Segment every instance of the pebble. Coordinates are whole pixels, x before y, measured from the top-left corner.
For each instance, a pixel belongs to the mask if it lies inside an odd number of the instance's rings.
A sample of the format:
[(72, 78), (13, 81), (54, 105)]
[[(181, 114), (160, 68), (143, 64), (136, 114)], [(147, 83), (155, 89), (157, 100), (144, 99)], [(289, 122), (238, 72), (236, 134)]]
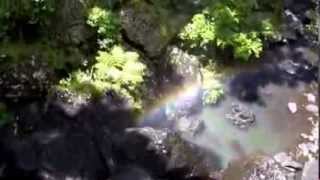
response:
[(308, 102), (312, 103), (316, 103), (316, 96), (311, 93), (305, 93), (307, 94), (303, 94), (307, 97)]
[(293, 114), (297, 112), (297, 104), (293, 102), (289, 102), (288, 104), (288, 108), (291, 113)]
[(313, 113), (318, 114), (319, 110), (318, 106), (317, 106), (313, 104), (308, 104), (305, 108), (306, 110)]

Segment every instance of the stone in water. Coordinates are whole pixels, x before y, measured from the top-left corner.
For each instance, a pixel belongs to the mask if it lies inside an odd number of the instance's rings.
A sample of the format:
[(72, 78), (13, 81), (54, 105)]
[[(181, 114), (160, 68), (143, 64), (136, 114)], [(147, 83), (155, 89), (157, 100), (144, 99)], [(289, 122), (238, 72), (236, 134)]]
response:
[(288, 109), (289, 109), (291, 113), (296, 113), (297, 111), (297, 104), (293, 102), (289, 102), (288, 105)]

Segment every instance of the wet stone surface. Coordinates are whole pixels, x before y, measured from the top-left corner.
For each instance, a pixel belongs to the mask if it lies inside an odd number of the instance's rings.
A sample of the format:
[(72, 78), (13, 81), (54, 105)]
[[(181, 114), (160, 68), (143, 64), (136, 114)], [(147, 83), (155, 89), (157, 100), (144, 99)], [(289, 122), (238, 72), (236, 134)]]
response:
[(246, 107), (240, 104), (237, 104), (233, 103), (231, 109), (231, 113), (226, 114), (226, 119), (230, 120), (234, 126), (235, 126), (241, 129), (246, 129), (253, 125), (255, 122), (256, 121), (255, 116), (251, 110)]

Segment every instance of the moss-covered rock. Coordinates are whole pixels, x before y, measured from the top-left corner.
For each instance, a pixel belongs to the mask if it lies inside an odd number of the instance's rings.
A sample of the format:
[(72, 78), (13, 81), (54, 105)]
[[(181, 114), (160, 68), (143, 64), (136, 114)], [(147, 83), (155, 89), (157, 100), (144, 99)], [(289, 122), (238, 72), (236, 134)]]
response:
[[(187, 23), (189, 19), (193, 14), (197, 10), (198, 6), (187, 3), (180, 2), (180, 4), (173, 1), (158, 1), (154, 0), (150, 2), (147, 2), (139, 0), (132, 0), (123, 5), (120, 15), (122, 27), (124, 30), (128, 39), (134, 43), (142, 47), (147, 54), (147, 55), (152, 57), (160, 55), (165, 46), (173, 39), (183, 26)], [(188, 9), (187, 5), (190, 6)]]

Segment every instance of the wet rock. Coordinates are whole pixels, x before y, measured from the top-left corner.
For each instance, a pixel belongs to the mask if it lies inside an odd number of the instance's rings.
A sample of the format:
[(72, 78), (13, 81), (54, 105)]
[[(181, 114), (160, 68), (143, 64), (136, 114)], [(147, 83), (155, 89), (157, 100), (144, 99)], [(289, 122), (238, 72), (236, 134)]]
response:
[(303, 168), (302, 164), (295, 161), (286, 161), (280, 164), (282, 165), (282, 166), (289, 170), (294, 172), (295, 171), (303, 170), (301, 169)]
[(296, 175), (296, 174), (289, 172), (280, 167), (273, 159), (266, 157), (263, 158), (255, 163), (255, 167), (253, 169), (249, 170), (249, 174), (248, 177), (243, 178), (243, 180), (269, 180), (273, 179), (282, 180), (294, 180)]
[(309, 103), (316, 103), (316, 96), (315, 95), (311, 93), (306, 93), (308, 94), (303, 94), (306, 96)]
[(255, 115), (246, 107), (240, 104), (232, 104), (231, 111), (231, 113), (226, 114), (226, 118), (231, 121), (237, 127), (241, 129), (246, 129), (248, 128), (255, 123)]
[(289, 102), (288, 104), (288, 108), (291, 113), (293, 114), (297, 112), (297, 104), (293, 102)]
[(118, 155), (118, 161), (125, 162), (133, 162), (137, 165), (143, 168), (153, 176), (156, 177), (166, 176), (175, 179), (183, 179), (189, 177), (204, 177), (209, 175), (217, 166), (218, 160), (209, 153), (199, 147), (184, 140), (177, 134), (167, 129), (162, 129), (156, 130), (152, 128), (130, 128), (132, 129), (127, 129), (123, 137), (119, 139), (116, 144)]
[(307, 105), (306, 105), (305, 109), (310, 112), (316, 114), (318, 114), (319, 110), (319, 107), (313, 104), (309, 104)]
[(311, 161), (308, 161), (305, 165), (303, 169), (302, 178), (302, 180), (318, 180), (319, 178), (319, 166), (318, 161), (319, 160), (315, 159)]
[(168, 54), (169, 62), (173, 67), (179, 76), (183, 77), (184, 81), (188, 83), (193, 82), (199, 82), (200, 80), (200, 65), (199, 61), (197, 57), (193, 55), (190, 55), (177, 47), (173, 46), (168, 48)]

